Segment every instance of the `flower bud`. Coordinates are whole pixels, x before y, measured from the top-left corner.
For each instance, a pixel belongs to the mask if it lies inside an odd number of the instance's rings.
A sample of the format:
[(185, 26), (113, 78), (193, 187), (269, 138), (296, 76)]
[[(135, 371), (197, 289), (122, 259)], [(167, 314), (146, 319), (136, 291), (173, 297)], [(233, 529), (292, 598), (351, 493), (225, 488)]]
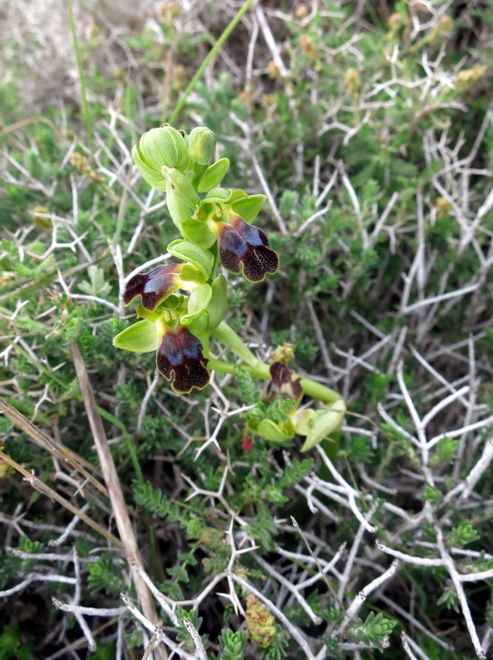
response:
[(215, 155), (216, 140), (215, 135), (211, 130), (206, 127), (197, 127), (193, 129), (188, 137), (188, 154), (190, 159), (200, 165), (210, 165), (214, 159)]
[(161, 190), (165, 187), (162, 174), (162, 166), (180, 169), (185, 167), (188, 161), (187, 149), (184, 137), (175, 129), (170, 126), (164, 126), (147, 131), (141, 138), (138, 145), (133, 151), (133, 158), (143, 177), (147, 182)]

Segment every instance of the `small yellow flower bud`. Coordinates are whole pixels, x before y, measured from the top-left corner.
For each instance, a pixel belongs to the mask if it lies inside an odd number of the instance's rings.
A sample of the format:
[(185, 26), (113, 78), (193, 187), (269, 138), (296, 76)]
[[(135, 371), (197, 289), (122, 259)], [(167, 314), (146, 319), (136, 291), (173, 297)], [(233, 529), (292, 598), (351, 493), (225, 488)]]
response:
[(473, 85), (484, 77), (486, 73), (486, 66), (478, 64), (473, 67), (469, 69), (465, 69), (461, 71), (456, 75), (455, 82), (456, 87), (459, 92), (463, 93), (470, 89)]
[(346, 70), (344, 77), (344, 83), (346, 86), (349, 94), (354, 97), (358, 96), (361, 86), (361, 82), (360, 77), (358, 71), (354, 68), (351, 67)]
[(448, 216), (452, 207), (451, 203), (447, 199), (443, 197), (438, 197), (436, 201), (436, 205), (437, 215), (440, 219)]
[(295, 9), (295, 17), (301, 20), (307, 17), (309, 12), (308, 13), (308, 9), (305, 4), (299, 4)]
[(52, 227), (52, 222), (49, 216), (50, 212), (48, 208), (41, 206), (36, 206), (31, 209), (30, 213), (32, 214), (33, 220), (34, 225), (39, 229), (43, 231), (49, 231)]

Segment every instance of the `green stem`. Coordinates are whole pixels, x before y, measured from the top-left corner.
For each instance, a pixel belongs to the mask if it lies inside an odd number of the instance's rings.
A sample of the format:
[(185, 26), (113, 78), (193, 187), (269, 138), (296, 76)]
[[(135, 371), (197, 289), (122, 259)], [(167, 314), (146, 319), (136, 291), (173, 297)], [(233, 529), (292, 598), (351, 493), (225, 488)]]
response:
[(199, 79), (201, 78), (209, 63), (218, 52), (223, 44), (225, 42), (241, 19), (248, 10), (252, 4), (254, 0), (247, 0), (243, 6), (229, 24), (224, 31), (212, 49), (206, 57), (182, 95), (173, 112), (169, 120), (169, 124), (173, 125), (176, 121), (190, 93), (194, 88)]
[[(258, 360), (255, 356), (245, 344), (241, 338), (224, 320), (213, 333), (213, 336), (243, 360), (241, 367), (250, 373), (253, 377), (265, 380), (270, 380), (270, 366)], [(344, 399), (341, 395), (335, 391), (309, 378), (303, 377), (295, 373), (294, 376), (301, 378), (301, 386), (306, 394), (325, 403), (331, 404)], [(233, 363), (227, 362), (209, 357), (208, 367), (219, 372), (235, 374), (237, 365)]]
[[(333, 390), (309, 378), (299, 376), (295, 371), (294, 377), (301, 377), (301, 386), (306, 394), (324, 403), (331, 404), (344, 399), (341, 395)], [(258, 362), (256, 366), (252, 366), (244, 363), (239, 365), (254, 377), (263, 380), (270, 380), (270, 366), (264, 363)], [(208, 367), (213, 370), (222, 373), (236, 374), (237, 364), (220, 360), (209, 358)]]
[(82, 106), (82, 110), (88, 138), (88, 144), (91, 157), (93, 154), (92, 123), (91, 116), (87, 99), (86, 84), (82, 64), (82, 59), (77, 36), (74, 16), (73, 11), (72, 0), (67, 0), (67, 5), (69, 16), (70, 27), (72, 35), (77, 66), (81, 86)]
[(244, 343), (240, 336), (223, 320), (214, 331), (213, 336), (225, 346), (228, 348), (245, 362), (252, 367), (257, 365), (257, 363), (261, 364), (256, 357)]

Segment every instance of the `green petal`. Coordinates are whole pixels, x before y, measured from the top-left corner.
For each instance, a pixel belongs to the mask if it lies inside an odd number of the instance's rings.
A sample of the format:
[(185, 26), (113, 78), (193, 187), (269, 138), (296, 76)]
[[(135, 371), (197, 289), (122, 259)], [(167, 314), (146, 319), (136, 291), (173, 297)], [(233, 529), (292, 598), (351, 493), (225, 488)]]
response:
[(250, 223), (254, 221), (263, 205), (266, 200), (266, 196), (261, 194), (258, 194), (240, 198), (231, 204), (233, 211), (239, 215), (245, 222)]
[(120, 349), (142, 353), (156, 351), (159, 345), (159, 339), (155, 325), (146, 319), (144, 319), (133, 324), (122, 331), (113, 340), (113, 346)]
[(206, 279), (211, 277), (214, 264), (214, 258), (212, 254), (194, 243), (179, 239), (174, 241), (167, 246), (167, 251), (174, 256), (184, 261), (188, 261), (190, 263), (203, 273)]
[(329, 406), (325, 406), (315, 413), (311, 421), (311, 428), (303, 445), (300, 451), (304, 452), (313, 448), (332, 433), (338, 431), (343, 421), (346, 410), (344, 401), (342, 399), (335, 402)]
[(208, 192), (217, 187), (221, 182), (229, 168), (230, 162), (228, 158), (222, 158), (209, 167), (205, 172), (200, 180), (198, 187), (198, 192), (202, 193), (204, 192)]
[(232, 193), (232, 189), (225, 189), (221, 187), (217, 187), (210, 190), (207, 195), (204, 201), (208, 203), (218, 203), (227, 202), (230, 200)]

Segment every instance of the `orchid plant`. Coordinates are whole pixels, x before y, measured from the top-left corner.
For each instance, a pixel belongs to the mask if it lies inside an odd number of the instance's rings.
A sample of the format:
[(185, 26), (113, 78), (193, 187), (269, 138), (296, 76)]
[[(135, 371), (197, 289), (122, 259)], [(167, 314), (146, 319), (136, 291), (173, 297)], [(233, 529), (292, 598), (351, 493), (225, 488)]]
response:
[[(113, 342), (116, 347), (135, 352), (156, 352), (156, 366), (175, 392), (187, 394), (194, 389), (202, 390), (209, 384), (212, 370), (224, 373), (234, 373), (241, 367), (253, 377), (268, 381), (264, 391), (267, 403), (282, 402), (276, 414), (269, 414), (269, 405), (265, 417), (249, 419), (248, 426), (250, 431), (273, 443), (283, 443), (298, 434), (307, 436), (301, 451), (307, 451), (327, 437), (337, 435), (345, 413), (345, 403), (338, 393), (310, 379), (298, 376), (287, 365), (293, 353), (286, 346), (276, 350), (272, 365), (262, 364), (225, 321), (228, 309), (227, 282), (220, 268), (235, 274), (240, 274), (255, 285), (278, 271), (279, 256), (270, 246), (266, 233), (253, 224), (267, 197), (261, 194), (248, 195), (244, 190), (225, 189), (220, 185), (229, 168), (229, 161), (226, 157), (215, 161), (216, 141), (214, 133), (206, 127), (196, 127), (188, 134), (166, 125), (145, 132), (133, 150), (133, 158), (145, 181), (158, 190), (165, 192), (169, 213), (181, 236), (167, 246), (167, 254), (178, 260), (135, 275), (128, 280), (123, 296), (124, 305), (129, 305), (138, 299), (137, 321), (115, 337)], [(240, 365), (213, 358), (208, 347), (211, 336), (240, 358)], [(319, 409), (300, 407), (304, 394), (323, 402)]]

